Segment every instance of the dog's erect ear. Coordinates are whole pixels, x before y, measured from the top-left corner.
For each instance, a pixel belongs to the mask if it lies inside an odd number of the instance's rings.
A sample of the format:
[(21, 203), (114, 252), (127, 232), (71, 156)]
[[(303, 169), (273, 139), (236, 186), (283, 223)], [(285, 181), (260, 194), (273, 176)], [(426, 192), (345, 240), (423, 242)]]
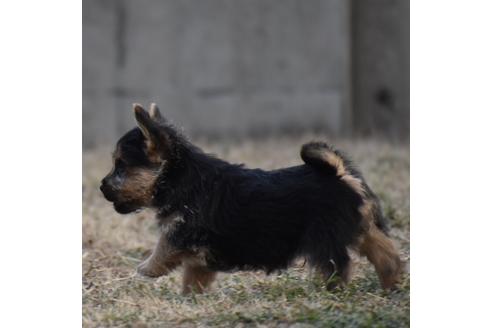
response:
[(155, 121), (153, 121), (145, 109), (139, 104), (133, 104), (133, 108), (136, 120), (139, 127), (142, 132), (146, 138), (150, 141), (156, 141), (159, 137), (159, 132), (158, 126)]
[(151, 103), (149, 112), (150, 116), (150, 117), (156, 121), (163, 121), (163, 119), (158, 107), (155, 103)]
[[(150, 155), (159, 157), (161, 159), (167, 159), (170, 154), (171, 145), (170, 138), (159, 123), (151, 117), (147, 111), (139, 104), (133, 104), (133, 108), (136, 120), (139, 128), (143, 134), (146, 139), (146, 143), (148, 148), (149, 154)], [(154, 116), (156, 112), (154, 108)]]

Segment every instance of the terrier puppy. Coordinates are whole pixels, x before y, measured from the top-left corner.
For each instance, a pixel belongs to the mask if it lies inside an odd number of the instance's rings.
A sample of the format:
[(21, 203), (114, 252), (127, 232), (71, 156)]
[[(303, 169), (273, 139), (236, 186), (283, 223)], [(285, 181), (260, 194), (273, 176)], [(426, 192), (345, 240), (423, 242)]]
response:
[(392, 288), (399, 279), (401, 264), (398, 253), (389, 237), (378, 199), (368, 186), (362, 176), (341, 153), (321, 141), (302, 145), (300, 155), (305, 164), (271, 171), (247, 168), (242, 165), (232, 164), (208, 154), (192, 144), (161, 116), (156, 105), (152, 103), (149, 113), (136, 103), (133, 108), (138, 127), (131, 130), (118, 141), (113, 157), (114, 167), (102, 181), (101, 190), (107, 200), (113, 203), (115, 210), (123, 215), (145, 207), (155, 209), (162, 232), (153, 253), (136, 269), (144, 276), (157, 277), (167, 274), (180, 265), (184, 265), (183, 294), (192, 291), (201, 292), (211, 284), (219, 271), (250, 270), (263, 270), (268, 273), (286, 268), (297, 258), (302, 257), (331, 283), (336, 276), (343, 284), (350, 280), (350, 265), (349, 248), (368, 258), (375, 268), (383, 288)]

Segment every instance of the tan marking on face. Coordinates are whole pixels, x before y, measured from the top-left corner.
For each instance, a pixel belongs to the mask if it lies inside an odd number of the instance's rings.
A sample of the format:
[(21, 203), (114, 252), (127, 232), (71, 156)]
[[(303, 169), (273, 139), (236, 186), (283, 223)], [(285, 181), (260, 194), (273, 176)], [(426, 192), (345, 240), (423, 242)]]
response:
[(143, 205), (147, 205), (151, 202), (154, 189), (154, 186), (159, 174), (158, 170), (146, 169), (128, 169), (126, 173), (126, 177), (122, 187), (120, 189), (120, 195), (127, 201), (137, 201)]

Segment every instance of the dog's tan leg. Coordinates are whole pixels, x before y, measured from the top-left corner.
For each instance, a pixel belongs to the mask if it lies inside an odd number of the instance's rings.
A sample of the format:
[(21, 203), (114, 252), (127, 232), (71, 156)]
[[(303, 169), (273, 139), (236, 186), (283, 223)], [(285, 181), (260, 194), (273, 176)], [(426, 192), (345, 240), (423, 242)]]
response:
[(178, 251), (173, 249), (168, 243), (167, 238), (165, 233), (162, 233), (152, 253), (145, 261), (138, 265), (137, 272), (144, 276), (151, 277), (155, 278), (167, 274), (181, 264), (182, 259), (184, 255), (183, 252)]
[(182, 293), (185, 295), (191, 292), (202, 293), (215, 280), (216, 276), (216, 272), (211, 271), (204, 266), (200, 265), (186, 263), (184, 267), (183, 282)]
[(374, 265), (383, 288), (391, 288), (399, 281), (401, 272), (401, 261), (398, 253), (390, 238), (385, 235), (382, 231), (378, 229), (375, 225), (371, 224), (371, 225), (367, 232), (362, 236), (362, 240), (359, 246), (359, 252), (367, 257), (370, 262)]

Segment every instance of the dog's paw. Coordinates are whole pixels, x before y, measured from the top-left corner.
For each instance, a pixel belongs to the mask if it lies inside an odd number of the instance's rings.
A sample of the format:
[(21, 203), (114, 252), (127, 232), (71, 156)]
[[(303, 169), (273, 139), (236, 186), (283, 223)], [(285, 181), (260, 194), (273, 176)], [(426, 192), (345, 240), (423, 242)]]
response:
[(138, 265), (137, 269), (137, 273), (142, 276), (146, 277), (155, 278), (159, 277), (168, 273), (168, 271), (166, 267), (157, 264), (153, 261), (146, 260)]

